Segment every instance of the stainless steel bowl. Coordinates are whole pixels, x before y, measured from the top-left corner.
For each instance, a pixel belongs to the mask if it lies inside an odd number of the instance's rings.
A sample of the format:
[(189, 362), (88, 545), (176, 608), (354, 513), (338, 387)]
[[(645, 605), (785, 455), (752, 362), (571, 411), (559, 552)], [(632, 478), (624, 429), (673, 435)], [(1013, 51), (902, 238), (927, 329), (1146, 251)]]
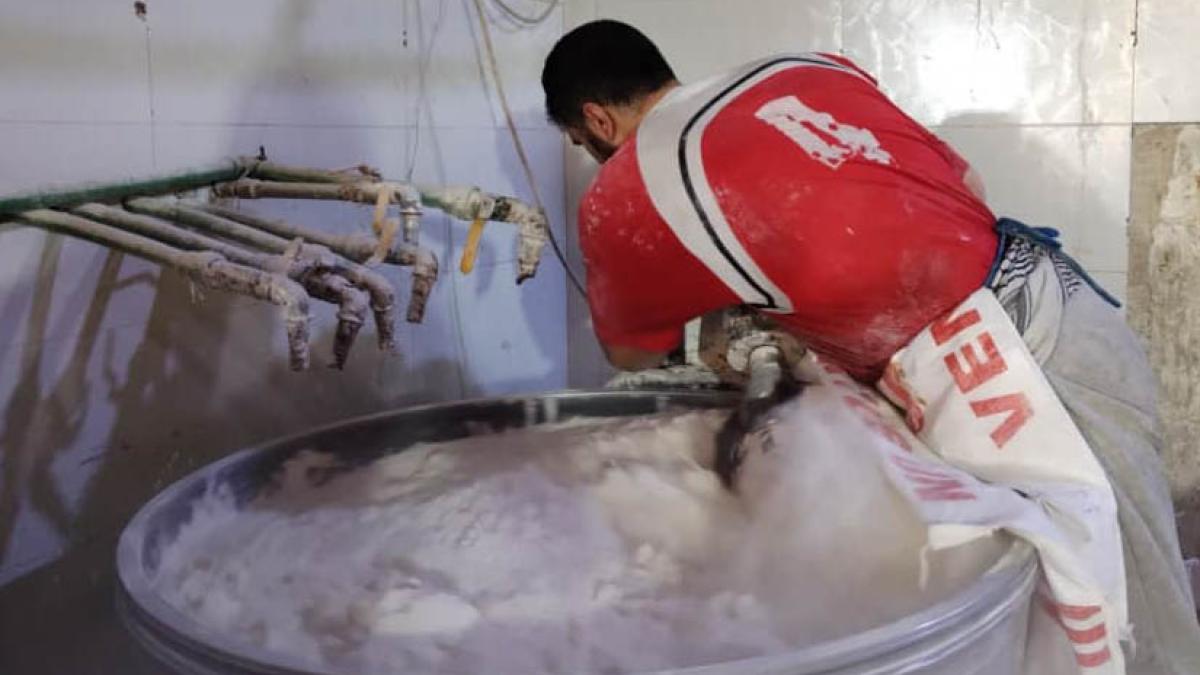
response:
[[(283, 463), (302, 450), (316, 448), (336, 455), (348, 466), (361, 465), (419, 443), (449, 440), (477, 433), (481, 427), (498, 430), (584, 418), (635, 416), (677, 409), (725, 408), (735, 402), (735, 394), (712, 392), (607, 391), (558, 393), (524, 398), (505, 398), (414, 407), (352, 419), (234, 453), (173, 484), (142, 507), (121, 534), (117, 552), (120, 614), (128, 629), (145, 648), (175, 672), (201, 675), (332, 674), (282, 653), (267, 651), (208, 629), (164, 601), (151, 588), (162, 554), (191, 516), (194, 502), (211, 489), (226, 489), (241, 505), (253, 499)], [(1014, 544), (1013, 563), (980, 579), (957, 596), (921, 612), (861, 634), (813, 646), (792, 653), (693, 669), (697, 673), (867, 673), (932, 672), (1016, 675), (1024, 644), (1024, 627), (1036, 571), (1034, 555), (1022, 544)]]

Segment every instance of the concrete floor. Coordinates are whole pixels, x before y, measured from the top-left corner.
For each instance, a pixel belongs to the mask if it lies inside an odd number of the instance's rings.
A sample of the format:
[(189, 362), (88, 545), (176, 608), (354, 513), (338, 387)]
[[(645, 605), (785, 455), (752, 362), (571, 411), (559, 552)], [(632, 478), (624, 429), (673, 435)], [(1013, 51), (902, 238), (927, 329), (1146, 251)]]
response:
[[(116, 610), (117, 582), (113, 563), (97, 565), (92, 561), (105, 557), (95, 550), (96, 557), (88, 556), (86, 547), (80, 547), (60, 559), (0, 589), (0, 642), (0, 673), (11, 675), (159, 675), (170, 671), (155, 661), (136, 644), (119, 619)], [(113, 541), (107, 537), (91, 545), (112, 550)]]

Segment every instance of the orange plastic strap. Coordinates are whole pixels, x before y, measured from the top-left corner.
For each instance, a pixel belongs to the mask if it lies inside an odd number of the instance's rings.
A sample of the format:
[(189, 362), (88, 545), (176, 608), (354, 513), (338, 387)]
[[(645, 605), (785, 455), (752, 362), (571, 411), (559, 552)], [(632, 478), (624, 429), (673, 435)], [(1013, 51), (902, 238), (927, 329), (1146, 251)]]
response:
[(482, 235), (485, 222), (483, 218), (477, 218), (471, 223), (468, 233), (459, 267), (462, 274), (468, 274), (472, 272), (474, 268)]

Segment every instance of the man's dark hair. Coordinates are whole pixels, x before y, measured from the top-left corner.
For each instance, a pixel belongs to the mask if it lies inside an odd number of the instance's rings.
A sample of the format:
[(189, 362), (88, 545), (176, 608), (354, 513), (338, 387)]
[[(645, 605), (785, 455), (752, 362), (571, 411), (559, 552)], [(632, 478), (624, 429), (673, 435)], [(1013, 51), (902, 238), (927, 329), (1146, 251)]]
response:
[(550, 119), (560, 127), (581, 126), (583, 122), (582, 107), (587, 101), (611, 105), (629, 104), (676, 80), (674, 73), (654, 43), (632, 26), (614, 20), (599, 20), (582, 25), (563, 36), (547, 56), (542, 74), (542, 85), (545, 92), (547, 113)]

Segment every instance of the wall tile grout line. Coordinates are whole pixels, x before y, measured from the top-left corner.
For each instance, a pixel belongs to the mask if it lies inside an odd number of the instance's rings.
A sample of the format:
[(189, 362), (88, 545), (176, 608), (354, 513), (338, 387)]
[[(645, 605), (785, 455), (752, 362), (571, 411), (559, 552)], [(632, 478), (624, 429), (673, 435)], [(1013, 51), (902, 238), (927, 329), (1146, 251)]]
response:
[[(280, 122), (276, 121), (254, 122), (218, 122), (155, 120), (153, 124), (159, 128), (271, 128), (296, 129), (363, 130), (390, 130), (413, 131), (417, 125), (405, 123), (389, 124), (360, 124), (305, 122)], [(25, 125), (103, 127), (149, 127), (152, 123), (144, 120), (111, 120), (105, 121), (49, 119), (29, 119), (12, 118), (0, 120), (0, 125), (18, 126)], [(507, 126), (459, 124), (461, 125), (439, 125), (437, 129), (446, 131), (467, 130), (496, 130), (507, 131)], [(560, 133), (552, 126), (548, 124), (543, 126), (518, 126), (519, 130), (534, 133), (544, 132), (556, 134)]]
[(151, 154), (151, 166), (156, 170), (158, 166), (158, 150), (157, 146), (155, 96), (151, 30), (148, 18), (144, 14), (140, 18), (144, 24), (144, 31), (147, 86), (147, 97), (149, 120), (149, 134)]

